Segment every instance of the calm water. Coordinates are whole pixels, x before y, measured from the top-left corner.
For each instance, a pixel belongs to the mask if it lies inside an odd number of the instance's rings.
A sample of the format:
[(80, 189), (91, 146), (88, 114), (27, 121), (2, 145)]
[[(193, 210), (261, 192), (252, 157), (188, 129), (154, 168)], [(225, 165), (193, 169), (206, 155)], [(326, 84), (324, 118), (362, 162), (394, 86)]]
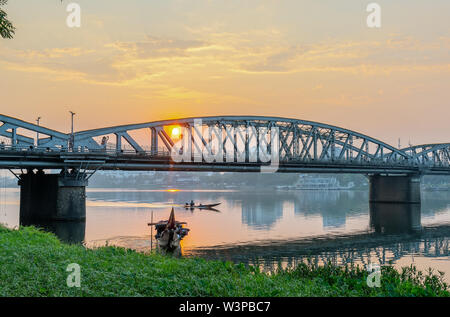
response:
[[(177, 220), (186, 221), (191, 230), (182, 245), (184, 255), (229, 260), (251, 264), (270, 270), (278, 265), (291, 266), (309, 256), (314, 256), (319, 262), (331, 260), (336, 263), (353, 262), (363, 264), (378, 262), (382, 264), (390, 262), (397, 266), (404, 266), (413, 263), (422, 270), (430, 267), (446, 272), (446, 279), (450, 282), (450, 196), (449, 192), (423, 192), (421, 206), (399, 205), (369, 205), (367, 191), (286, 191), (174, 190), (89, 189), (87, 193), (87, 222), (78, 224), (57, 223), (44, 225), (63, 240), (76, 243), (84, 242), (89, 247), (112, 244), (146, 251), (150, 250), (150, 229), (147, 225), (151, 218), (151, 211), (154, 211), (154, 220), (168, 219), (171, 206), (175, 206)], [(10, 227), (19, 226), (19, 189), (3, 189), (0, 198), (0, 223), (5, 223)], [(186, 210), (180, 206), (191, 199), (204, 203), (222, 202), (218, 212), (203, 210)]]

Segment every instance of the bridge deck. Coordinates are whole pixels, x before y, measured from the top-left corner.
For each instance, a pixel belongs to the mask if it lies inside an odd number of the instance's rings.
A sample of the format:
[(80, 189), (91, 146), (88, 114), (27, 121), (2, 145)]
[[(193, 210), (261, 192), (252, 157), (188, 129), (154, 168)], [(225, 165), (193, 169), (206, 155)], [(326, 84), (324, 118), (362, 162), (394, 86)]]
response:
[[(123, 153), (109, 152), (60, 152), (40, 150), (22, 150), (18, 151), (0, 150), (0, 168), (11, 169), (44, 169), (81, 168), (87, 170), (122, 170), (145, 171), (193, 171), (240, 172), (261, 172), (261, 166), (270, 166), (270, 163), (250, 162), (217, 162), (207, 163), (203, 161), (195, 162), (174, 162), (167, 153), (154, 155), (146, 152), (138, 153), (127, 152)], [(425, 168), (418, 166), (386, 165), (369, 163), (363, 164), (356, 162), (308, 162), (291, 160), (287, 162), (279, 162), (276, 172), (285, 173), (365, 173), (370, 174), (374, 173), (381, 174), (432, 174), (449, 175), (448, 169), (436, 167)]]

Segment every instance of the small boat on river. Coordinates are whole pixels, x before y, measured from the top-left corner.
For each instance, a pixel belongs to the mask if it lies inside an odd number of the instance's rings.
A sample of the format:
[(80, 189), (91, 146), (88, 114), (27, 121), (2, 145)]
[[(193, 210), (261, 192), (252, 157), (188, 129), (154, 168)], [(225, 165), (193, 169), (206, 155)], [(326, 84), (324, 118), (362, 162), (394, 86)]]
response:
[(166, 252), (177, 253), (181, 253), (181, 248), (180, 243), (183, 238), (188, 234), (189, 230), (188, 228), (184, 228), (183, 226), (187, 222), (180, 222), (175, 220), (175, 216), (173, 206), (171, 212), (169, 219), (165, 221), (160, 221), (156, 223), (148, 223), (149, 226), (154, 225), (157, 232), (155, 236), (157, 243), (159, 249)]
[(206, 204), (198, 204), (196, 205), (191, 203), (191, 204), (186, 203), (185, 206), (186, 209), (190, 209), (189, 208), (193, 209), (197, 208), (198, 209), (214, 209), (214, 207), (215, 207), (221, 204), (222, 203)]

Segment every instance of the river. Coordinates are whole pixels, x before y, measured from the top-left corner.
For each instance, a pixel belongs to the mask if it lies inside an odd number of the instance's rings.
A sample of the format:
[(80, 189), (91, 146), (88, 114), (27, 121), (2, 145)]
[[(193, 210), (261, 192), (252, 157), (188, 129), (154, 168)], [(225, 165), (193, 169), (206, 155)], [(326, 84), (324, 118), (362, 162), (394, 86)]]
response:
[[(193, 190), (169, 189), (157, 190), (111, 189), (87, 188), (87, 223), (54, 223), (41, 225), (54, 232), (64, 241), (74, 243), (83, 243), (88, 247), (115, 245), (131, 248), (144, 252), (150, 249), (150, 228), (147, 224), (153, 211), (155, 221), (168, 219), (171, 207), (175, 206), (176, 220), (188, 222), (187, 227), (191, 230), (182, 242), (183, 255), (235, 261), (257, 266), (269, 271), (280, 265), (284, 267), (292, 266), (308, 257), (313, 258), (321, 263), (329, 261), (339, 264), (353, 262), (359, 264), (377, 263), (384, 264), (392, 263), (396, 268), (413, 264), (420, 269), (432, 268), (446, 273), (446, 280), (450, 282), (450, 254), (449, 249), (450, 227), (450, 192), (422, 192), (422, 205), (369, 205), (367, 191), (339, 191), (335, 190), (321, 191), (301, 190), (285, 191)], [(19, 190), (14, 188), (3, 189), (0, 198), (0, 222), (12, 228), (19, 226)], [(191, 200), (204, 203), (222, 202), (217, 211), (203, 210), (186, 210), (181, 205)]]

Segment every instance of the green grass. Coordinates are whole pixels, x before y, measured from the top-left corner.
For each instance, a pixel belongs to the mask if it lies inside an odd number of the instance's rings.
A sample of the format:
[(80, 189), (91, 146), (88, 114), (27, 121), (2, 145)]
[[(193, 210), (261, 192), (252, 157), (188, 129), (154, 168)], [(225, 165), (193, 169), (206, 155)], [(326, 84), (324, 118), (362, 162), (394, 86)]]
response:
[[(285, 270), (269, 275), (252, 268), (221, 261), (209, 261), (195, 258), (179, 259), (157, 255), (146, 255), (122, 248), (106, 247), (95, 249), (87, 249), (82, 246), (62, 244), (53, 234), (43, 232), (33, 227), (25, 227), (18, 230), (10, 230), (0, 226), (0, 296), (250, 296), (416, 296), (449, 296), (449, 288), (442, 280), (442, 276), (430, 272), (424, 273), (417, 271), (414, 267), (404, 268), (399, 272), (391, 267), (382, 267), (381, 288), (369, 288), (366, 283), (367, 271), (358, 267), (348, 267), (344, 268), (331, 265), (319, 266), (311, 264), (303, 264), (292, 270)], [(81, 288), (67, 288), (66, 280), (69, 273), (66, 269), (69, 263), (78, 263), (81, 267)]]

